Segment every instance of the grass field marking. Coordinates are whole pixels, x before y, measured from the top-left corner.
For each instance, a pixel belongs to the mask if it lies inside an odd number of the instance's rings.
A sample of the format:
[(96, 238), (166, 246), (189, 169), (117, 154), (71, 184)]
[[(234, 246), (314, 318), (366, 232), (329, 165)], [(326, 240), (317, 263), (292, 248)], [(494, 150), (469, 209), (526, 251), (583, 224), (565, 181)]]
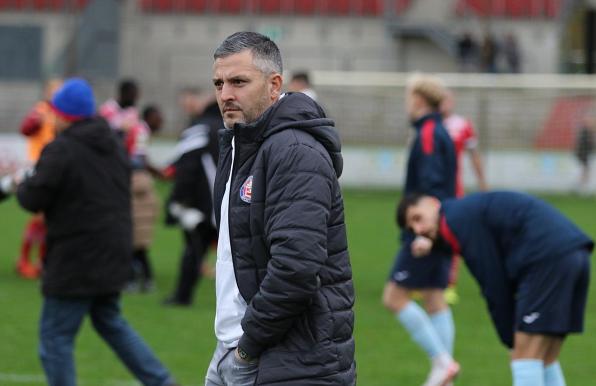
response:
[[(41, 374), (26, 374), (4, 373), (0, 372), (0, 383), (4, 384), (4, 382), (11, 382), (11, 384), (34, 384), (45, 385), (46, 381), (45, 376)], [(95, 381), (87, 379), (88, 380), (77, 380), (77, 384), (90, 386), (95, 385), (118, 386), (138, 386), (142, 383), (132, 380), (115, 380), (117, 379), (99, 380)], [(186, 385), (189, 386), (202, 386), (198, 384)]]
[(23, 383), (45, 384), (45, 378), (43, 375), (35, 374), (24, 374), (4, 373), (0, 373), (0, 382), (4, 382)]

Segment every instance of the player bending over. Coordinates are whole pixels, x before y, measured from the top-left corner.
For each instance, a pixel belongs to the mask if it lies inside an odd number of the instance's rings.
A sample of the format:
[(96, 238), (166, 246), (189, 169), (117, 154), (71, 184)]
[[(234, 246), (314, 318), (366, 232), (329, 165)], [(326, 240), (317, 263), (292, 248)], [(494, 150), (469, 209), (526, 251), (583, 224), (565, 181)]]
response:
[(432, 250), (449, 250), (462, 255), (472, 274), (480, 285), (496, 329), (502, 342), (511, 349), (511, 366), (514, 386), (564, 386), (565, 382), (558, 358), (566, 334), (582, 331), (589, 279), (589, 258), (594, 246), (593, 241), (564, 216), (551, 206), (538, 199), (525, 194), (512, 192), (474, 193), (461, 199), (449, 199), (442, 202), (431, 196), (416, 194), (405, 197), (398, 207), (397, 219), (400, 227), (412, 230), (418, 237), (412, 248), (413, 255), (424, 256)]

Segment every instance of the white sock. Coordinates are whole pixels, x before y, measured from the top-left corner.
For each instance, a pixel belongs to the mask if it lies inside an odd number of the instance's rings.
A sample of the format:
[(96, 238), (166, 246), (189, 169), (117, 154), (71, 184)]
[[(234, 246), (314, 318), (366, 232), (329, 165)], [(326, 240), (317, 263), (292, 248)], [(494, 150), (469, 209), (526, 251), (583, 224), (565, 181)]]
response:
[(422, 348), (426, 351), (430, 358), (434, 358), (442, 354), (446, 354), (450, 357), (449, 353), (443, 344), (428, 315), (416, 302), (410, 301), (400, 312), (396, 313), (396, 317), (406, 329), (414, 341)]
[(549, 365), (544, 367), (544, 386), (566, 386), (566, 384), (563, 372), (559, 362), (556, 361)]
[(532, 359), (519, 359), (511, 361), (511, 367), (513, 379), (513, 386), (545, 386), (544, 381), (544, 368), (542, 360)]
[(448, 306), (446, 309), (430, 315), (430, 319), (442, 342), (449, 354), (453, 356), (453, 351), (455, 332), (455, 328), (451, 311)]

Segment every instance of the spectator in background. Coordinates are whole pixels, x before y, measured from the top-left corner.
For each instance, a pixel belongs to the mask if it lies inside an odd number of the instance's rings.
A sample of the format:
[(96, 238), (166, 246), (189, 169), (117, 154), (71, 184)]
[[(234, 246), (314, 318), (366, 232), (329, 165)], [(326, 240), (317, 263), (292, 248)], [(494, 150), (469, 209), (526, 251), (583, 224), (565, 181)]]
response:
[(126, 135), (131, 128), (139, 124), (139, 113), (136, 105), (139, 95), (139, 89), (136, 81), (129, 79), (125, 79), (120, 82), (118, 88), (118, 95), (117, 99), (110, 99), (103, 103), (99, 110), (99, 114), (107, 120), (111, 128), (116, 131), (119, 137), (124, 141)]
[(122, 268), (130, 265), (132, 239), (130, 179), (129, 162), (115, 135), (103, 119), (95, 117), (95, 103), (92, 89), (85, 80), (74, 78), (66, 81), (63, 86), (53, 97), (52, 106), (56, 114), (56, 139), (44, 149), (32, 175), (19, 185), (17, 195), (20, 205), (31, 212), (44, 212), (48, 228), (48, 251), (42, 279), (43, 305), (40, 324), (40, 343), (39, 352), (49, 386), (72, 386), (76, 384), (73, 352), (75, 339), (84, 317), (88, 314), (96, 331), (106, 341), (128, 368), (144, 385), (165, 386), (174, 384), (169, 373), (142, 340), (121, 316), (119, 294), (129, 276), (128, 270)]
[(481, 48), (480, 55), (480, 63), (482, 72), (495, 73), (497, 72), (497, 63), (498, 49), (496, 41), (490, 32), (485, 33)]
[(317, 102), (317, 95), (312, 86), (308, 72), (305, 71), (301, 72), (294, 72), (288, 86), (288, 91), (293, 92), (301, 92), (308, 96)]
[(502, 47), (502, 54), (504, 55), (507, 68), (506, 67), (506, 72), (513, 73), (519, 73), (521, 68), (521, 58), (518, 44), (515, 35), (510, 33), (505, 36)]
[(576, 135), (575, 155), (581, 166), (581, 172), (578, 190), (579, 194), (588, 194), (588, 189), (590, 174), (590, 164), (591, 158), (594, 148), (594, 133), (596, 130), (596, 123), (594, 117), (590, 115), (585, 115), (582, 119), (580, 128)]
[(133, 237), (133, 278), (127, 287), (127, 291), (137, 291), (146, 292), (154, 289), (154, 278), (148, 254), (148, 250), (152, 241), (155, 220), (157, 215), (158, 199), (156, 194), (152, 175), (161, 176), (161, 172), (150, 163), (148, 157), (148, 147), (151, 134), (160, 130), (163, 120), (160, 110), (154, 106), (147, 106), (143, 112), (143, 119), (128, 131), (125, 142), (132, 166), (132, 183), (131, 187), (132, 199)]
[[(178, 98), (178, 103), (182, 111), (184, 112), (188, 119), (186, 128), (194, 125), (206, 108), (207, 104), (211, 102), (213, 98), (210, 94), (202, 92), (200, 88), (196, 87), (185, 87), (180, 92)], [(217, 138), (216, 134), (215, 138)]]
[[(28, 157), (28, 162), (32, 165), (36, 164), (44, 147), (55, 138), (55, 115), (51, 108), (51, 99), (57, 89), (61, 87), (62, 83), (62, 79), (51, 79), (46, 82), (44, 89), (44, 99), (38, 102), (27, 115), (22, 122), (20, 129), (21, 133), (27, 137)], [(46, 247), (45, 239), (46, 235), (46, 229), (44, 219), (42, 214), (34, 214), (27, 224), (23, 236), (19, 257), (17, 261), (16, 268), (18, 274), (25, 278), (32, 279), (38, 277), (41, 271), (41, 266)], [(37, 245), (37, 263), (32, 263), (31, 254)]]
[(206, 268), (204, 261), (210, 246), (217, 238), (217, 232), (215, 228), (212, 200), (218, 150), (217, 133), (224, 126), (217, 103), (211, 93), (210, 100), (194, 89), (185, 89), (180, 98), (181, 107), (191, 115), (190, 126), (182, 132), (176, 149), (178, 157), (168, 169), (167, 173), (173, 176), (174, 182), (167, 204), (167, 223), (181, 227), (184, 239), (184, 249), (180, 262), (177, 283), (174, 292), (164, 300), (164, 305), (190, 306), (193, 302), (194, 290)]
[(464, 32), (459, 38), (457, 44), (457, 52), (460, 69), (460, 71), (465, 72), (470, 72), (474, 71), (477, 67), (478, 63), (478, 45), (471, 34), (468, 32)]

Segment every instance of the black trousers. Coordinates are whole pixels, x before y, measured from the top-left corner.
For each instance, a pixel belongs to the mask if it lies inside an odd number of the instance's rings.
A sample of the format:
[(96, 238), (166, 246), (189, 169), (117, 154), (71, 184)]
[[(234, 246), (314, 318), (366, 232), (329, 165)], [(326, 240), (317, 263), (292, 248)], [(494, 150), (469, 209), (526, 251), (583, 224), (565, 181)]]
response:
[(179, 267), (178, 279), (174, 297), (178, 301), (189, 304), (193, 302), (194, 289), (198, 283), (201, 277), (201, 266), (212, 242), (216, 240), (217, 232), (215, 228), (209, 223), (200, 223), (193, 231), (183, 231), (185, 245)]

